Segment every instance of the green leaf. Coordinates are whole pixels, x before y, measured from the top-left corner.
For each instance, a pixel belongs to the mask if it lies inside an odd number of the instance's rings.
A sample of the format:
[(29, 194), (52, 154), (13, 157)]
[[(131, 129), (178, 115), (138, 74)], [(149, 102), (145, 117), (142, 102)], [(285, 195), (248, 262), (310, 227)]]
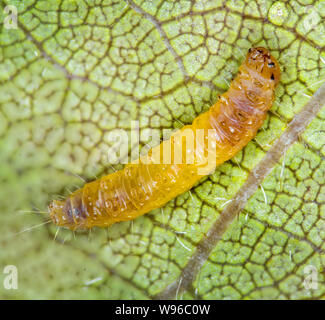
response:
[[(99, 1), (84, 0), (10, 1), (0, 0), (0, 241), (0, 272), (7, 264), (18, 267), (18, 290), (6, 290), (0, 281), (0, 297), (5, 298), (74, 298), (143, 299), (147, 298), (196, 299), (300, 299), (324, 297), (325, 233), (325, 84), (325, 6), (323, 1), (218, 1), (103, 0)], [(162, 135), (163, 129), (175, 129), (192, 122), (196, 116), (206, 110), (229, 85), (249, 48), (255, 46), (266, 46), (281, 63), (282, 75), (275, 102), (263, 126), (256, 136), (241, 152), (188, 192), (171, 201), (165, 206), (131, 222), (119, 223), (107, 229), (95, 229), (90, 233), (59, 230), (52, 224), (39, 225), (48, 219), (45, 213), (29, 214), (24, 211), (45, 211), (50, 200), (69, 193), (85, 183), (79, 178), (89, 180), (113, 171), (107, 162), (108, 134), (117, 127), (130, 131), (130, 120), (140, 120), (142, 147), (148, 142), (148, 128)], [(7, 5), (17, 6), (18, 14), (17, 29), (7, 29), (8, 16)], [(308, 265), (316, 271), (317, 288), (308, 288), (311, 278)], [(1, 272), (0, 280), (7, 276)]]

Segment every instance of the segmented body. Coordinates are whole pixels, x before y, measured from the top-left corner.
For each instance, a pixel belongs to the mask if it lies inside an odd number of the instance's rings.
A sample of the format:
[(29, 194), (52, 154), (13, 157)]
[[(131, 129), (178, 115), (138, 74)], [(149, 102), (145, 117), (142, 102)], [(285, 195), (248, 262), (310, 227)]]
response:
[[(49, 207), (50, 215), (55, 224), (73, 229), (81, 228), (106, 227), (116, 222), (130, 220), (161, 206), (178, 195), (190, 189), (203, 175), (197, 171), (201, 168), (207, 174), (214, 170), (215, 166), (221, 164), (231, 158), (240, 150), (254, 137), (266, 118), (267, 112), (274, 100), (274, 91), (280, 77), (280, 70), (277, 62), (265, 48), (249, 49), (245, 62), (241, 65), (238, 75), (232, 82), (230, 87), (210, 109), (196, 118), (191, 125), (185, 126), (181, 129), (167, 141), (149, 151), (148, 155), (140, 158), (138, 162), (126, 165), (124, 169), (87, 184), (82, 188), (74, 192), (64, 201), (52, 201)], [(180, 163), (173, 161), (176, 156), (173, 151), (176, 144), (181, 141), (175, 138), (191, 130), (196, 138), (198, 128), (204, 131), (204, 144), (197, 143), (191, 147), (183, 148)], [(215, 162), (209, 164), (198, 161), (207, 156), (208, 151), (213, 149)], [(168, 148), (167, 143), (169, 143), (171, 154), (171, 164), (163, 160), (163, 154)], [(192, 163), (186, 163), (186, 154), (194, 154), (196, 160)], [(158, 152), (159, 164), (150, 162)]]

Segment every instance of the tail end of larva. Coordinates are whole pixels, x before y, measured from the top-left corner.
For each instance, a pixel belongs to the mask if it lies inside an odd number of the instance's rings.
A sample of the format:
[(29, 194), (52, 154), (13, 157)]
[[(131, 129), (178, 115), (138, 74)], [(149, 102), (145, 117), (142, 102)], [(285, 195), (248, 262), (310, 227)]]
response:
[(64, 222), (67, 221), (66, 215), (64, 214), (65, 202), (65, 201), (52, 200), (49, 205), (48, 208), (51, 220), (58, 226), (66, 227), (68, 226), (67, 223)]
[(49, 204), (49, 211), (50, 217), (54, 223), (58, 226), (68, 228), (72, 230), (78, 229), (82, 229), (87, 228), (89, 222), (87, 218), (86, 211), (82, 201), (83, 189), (79, 189), (69, 196), (64, 201), (54, 200)]
[(74, 230), (78, 228), (80, 228), (80, 222), (76, 220), (74, 213), (77, 210), (72, 208), (70, 196), (67, 199), (63, 201), (53, 200), (49, 205), (49, 209), (50, 217), (54, 224), (60, 227), (68, 228), (72, 230)]

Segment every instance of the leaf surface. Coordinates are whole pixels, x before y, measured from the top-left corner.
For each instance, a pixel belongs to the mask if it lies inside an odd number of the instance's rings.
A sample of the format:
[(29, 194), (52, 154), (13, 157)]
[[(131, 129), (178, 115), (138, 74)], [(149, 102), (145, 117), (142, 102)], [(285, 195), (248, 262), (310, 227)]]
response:
[[(146, 0), (128, 1), (90, 0), (8, 1), (0, 0), (0, 243), (0, 266), (17, 265), (19, 274), (19, 290), (13, 292), (0, 287), (0, 296), (4, 298), (79, 298), (144, 299), (148, 298), (195, 299), (293, 299), (322, 298), (325, 293), (324, 279), (325, 199), (325, 137), (324, 133), (325, 103), (325, 6), (323, 1), (190, 1), (168, 1)], [(248, 49), (254, 46), (266, 46), (281, 63), (282, 75), (275, 102), (264, 124), (255, 138), (238, 154), (188, 192), (171, 201), (167, 205), (131, 222), (119, 223), (106, 230), (94, 229), (90, 234), (57, 229), (51, 224), (35, 227), (46, 220), (45, 214), (27, 214), (29, 210), (44, 211), (51, 199), (67, 195), (85, 182), (114, 170), (108, 163), (109, 135), (116, 127), (130, 131), (130, 120), (139, 120), (141, 147), (150, 142), (150, 133), (161, 135), (165, 129), (176, 129), (192, 122), (197, 115), (208, 109), (220, 93), (226, 91)], [(18, 8), (18, 29), (7, 29), (4, 24), (8, 14), (3, 11), (8, 4)], [(317, 271), (317, 289), (306, 289), (306, 267), (312, 265)]]

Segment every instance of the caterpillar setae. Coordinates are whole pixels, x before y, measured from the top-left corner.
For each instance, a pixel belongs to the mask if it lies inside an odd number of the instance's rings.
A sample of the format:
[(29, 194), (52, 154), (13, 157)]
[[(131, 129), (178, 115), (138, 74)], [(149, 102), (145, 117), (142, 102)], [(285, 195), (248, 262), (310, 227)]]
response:
[[(150, 150), (147, 155), (142, 157), (137, 161), (129, 163), (121, 170), (86, 184), (80, 189), (74, 192), (63, 201), (53, 200), (49, 206), (50, 217), (56, 225), (69, 228), (73, 230), (91, 228), (95, 226), (106, 227), (121, 221), (131, 220), (152, 210), (160, 207), (178, 195), (187, 191), (205, 174), (209, 174), (215, 167), (230, 159), (254, 137), (266, 118), (267, 112), (273, 103), (275, 88), (280, 79), (280, 69), (277, 61), (265, 48), (259, 47), (249, 49), (246, 59), (240, 67), (238, 75), (232, 82), (229, 88), (209, 110), (195, 118), (192, 124), (184, 126), (168, 139)], [(191, 131), (196, 139), (196, 143), (189, 146), (185, 145), (183, 137), (185, 133)], [(170, 162), (163, 161), (165, 154), (170, 151)], [(202, 159), (210, 158), (212, 153), (212, 164), (207, 164)], [(193, 155), (195, 159), (189, 163), (185, 159), (189, 155)], [(177, 161), (172, 161), (177, 158), (176, 150), (181, 150), (181, 155)], [(203, 142), (198, 142), (198, 131), (203, 137)], [(176, 139), (181, 136), (181, 140)]]

